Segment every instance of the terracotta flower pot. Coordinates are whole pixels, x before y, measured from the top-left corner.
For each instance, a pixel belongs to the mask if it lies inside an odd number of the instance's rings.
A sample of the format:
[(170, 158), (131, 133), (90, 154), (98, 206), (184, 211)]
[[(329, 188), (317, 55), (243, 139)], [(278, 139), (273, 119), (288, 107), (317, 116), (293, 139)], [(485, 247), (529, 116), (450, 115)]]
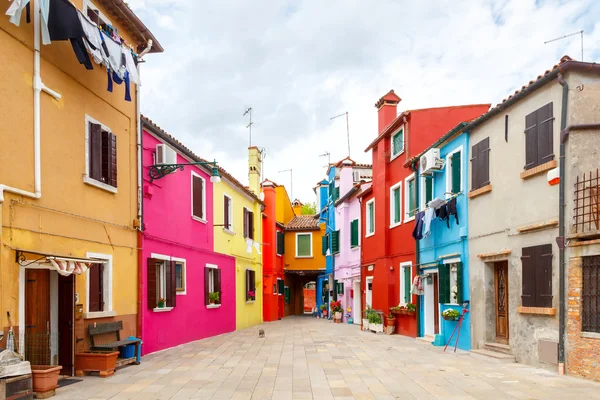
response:
[(99, 373), (101, 377), (107, 377), (113, 375), (116, 367), (116, 362), (119, 352), (97, 352), (88, 351), (75, 354), (75, 367), (77, 376), (83, 376), (85, 372), (95, 371)]
[(32, 379), (33, 391), (37, 393), (43, 393), (55, 390), (58, 386), (58, 380), (60, 371), (62, 368), (61, 366), (41, 365), (31, 365), (32, 375)]

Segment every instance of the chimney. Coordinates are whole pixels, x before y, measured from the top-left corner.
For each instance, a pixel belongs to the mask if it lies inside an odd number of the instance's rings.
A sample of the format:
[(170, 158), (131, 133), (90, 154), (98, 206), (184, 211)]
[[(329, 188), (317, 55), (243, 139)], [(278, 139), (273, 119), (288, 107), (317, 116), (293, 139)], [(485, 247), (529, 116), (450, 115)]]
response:
[(249, 187), (250, 191), (259, 196), (260, 192), (261, 171), (262, 165), (262, 155), (260, 151), (256, 146), (248, 147), (248, 151), (249, 181)]
[(387, 127), (397, 116), (397, 106), (401, 99), (394, 92), (394, 90), (390, 90), (389, 92), (378, 100), (375, 105), (378, 111), (378, 135), (381, 134), (385, 127)]
[(300, 216), (298, 215), (302, 215), (302, 210), (303, 204), (300, 200), (296, 199), (292, 202), (292, 204), (293, 210), (295, 215)]

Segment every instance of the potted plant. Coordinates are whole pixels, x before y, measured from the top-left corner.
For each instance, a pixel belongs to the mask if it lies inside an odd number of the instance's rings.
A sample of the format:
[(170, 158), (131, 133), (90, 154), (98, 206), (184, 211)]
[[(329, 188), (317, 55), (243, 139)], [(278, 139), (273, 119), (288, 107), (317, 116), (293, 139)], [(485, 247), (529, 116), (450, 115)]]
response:
[(369, 313), (369, 328), (373, 333), (383, 332), (383, 322), (381, 317), (379, 313), (373, 310)]
[[(33, 391), (35, 392), (37, 397), (42, 398), (53, 396), (54, 394), (48, 392), (54, 392), (58, 385), (59, 373), (63, 366), (41, 365), (31, 365)], [(41, 394), (47, 394), (44, 396)]]
[(247, 293), (247, 301), (254, 301), (256, 297), (255, 292), (256, 291), (249, 290)]
[(416, 306), (412, 303), (407, 303), (406, 305), (402, 306), (400, 305), (390, 308), (391, 313), (395, 316), (402, 315), (415, 315), (416, 313)]
[(319, 307), (322, 313), (323, 318), (326, 318), (327, 316), (327, 306), (324, 304), (323, 304)]
[(341, 300), (337, 300), (339, 301), (331, 301), (330, 306), (334, 319), (335, 324), (336, 323), (341, 323), (342, 321), (342, 313)]
[(160, 308), (164, 308), (165, 306), (165, 299), (163, 298), (159, 298), (157, 303), (157, 307)]
[(385, 333), (389, 335), (393, 334), (395, 330), (395, 324), (396, 320), (390, 309), (390, 312), (387, 317), (387, 323), (385, 329)]
[(213, 305), (218, 304), (220, 304), (220, 293), (218, 292), (210, 292), (209, 295), (209, 303)]
[(116, 367), (116, 363), (119, 352), (117, 351), (85, 351), (83, 352), (75, 353), (75, 362), (76, 376), (83, 376), (85, 372), (93, 371), (98, 372), (101, 377), (107, 377), (113, 375)]
[(442, 316), (445, 320), (450, 321), (458, 321), (460, 317), (460, 313), (458, 310), (452, 309), (447, 309), (442, 312)]

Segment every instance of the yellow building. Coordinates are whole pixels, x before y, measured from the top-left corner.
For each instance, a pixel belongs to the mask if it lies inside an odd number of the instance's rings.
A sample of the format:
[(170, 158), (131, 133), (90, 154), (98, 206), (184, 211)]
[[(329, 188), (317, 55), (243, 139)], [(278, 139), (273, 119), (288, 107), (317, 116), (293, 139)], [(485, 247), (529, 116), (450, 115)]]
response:
[(242, 329), (261, 324), (263, 320), (263, 295), (262, 284), (263, 280), (262, 245), (262, 213), (264, 205), (260, 198), (261, 153), (257, 147), (249, 147), (249, 188), (244, 186), (226, 171), (220, 169), (222, 179), (220, 184), (214, 185), (214, 218), (215, 232), (214, 237), (215, 251), (224, 254), (233, 256), (236, 260), (236, 329)]
[[(131, 101), (125, 101), (125, 85), (115, 85), (112, 93), (107, 91), (107, 69), (93, 62), (91, 71), (79, 63), (68, 40), (41, 45), (40, 2), (31, 1), (33, 23), (27, 24), (23, 13), (19, 26), (15, 26), (3, 12), (0, 16), (0, 86), (3, 94), (0, 99), (0, 217), (2, 228), (0, 236), (0, 318), (5, 334), (0, 346), (5, 347), (8, 328), (13, 327), (15, 349), (35, 364), (62, 364), (64, 374), (73, 374), (74, 352), (84, 350), (88, 344), (87, 324), (122, 320), (121, 338), (138, 334), (138, 202), (137, 143), (139, 136), (138, 94), (136, 85), (131, 83)], [(114, 0), (72, 0), (73, 4), (100, 24), (109, 24), (118, 29), (118, 34), (138, 51), (162, 52), (162, 47), (124, 2)], [(61, 0), (50, 2), (50, 14), (62, 6), (61, 15), (78, 18), (72, 4)], [(131, 52), (123, 52), (128, 61)]]

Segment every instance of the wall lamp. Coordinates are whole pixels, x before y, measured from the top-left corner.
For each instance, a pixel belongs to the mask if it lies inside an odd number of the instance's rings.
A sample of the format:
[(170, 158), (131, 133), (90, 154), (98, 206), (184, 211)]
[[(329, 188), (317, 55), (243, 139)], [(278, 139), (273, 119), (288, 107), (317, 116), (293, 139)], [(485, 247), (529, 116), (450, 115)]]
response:
[(212, 173), (210, 179), (210, 183), (219, 183), (221, 180), (217, 166), (216, 159), (212, 162), (207, 161), (203, 162), (198, 162), (179, 164), (159, 164), (150, 166), (149, 173), (150, 181), (156, 180), (162, 178), (167, 175), (176, 171), (177, 170), (183, 171), (185, 166), (195, 165), (196, 166), (212, 166)]

